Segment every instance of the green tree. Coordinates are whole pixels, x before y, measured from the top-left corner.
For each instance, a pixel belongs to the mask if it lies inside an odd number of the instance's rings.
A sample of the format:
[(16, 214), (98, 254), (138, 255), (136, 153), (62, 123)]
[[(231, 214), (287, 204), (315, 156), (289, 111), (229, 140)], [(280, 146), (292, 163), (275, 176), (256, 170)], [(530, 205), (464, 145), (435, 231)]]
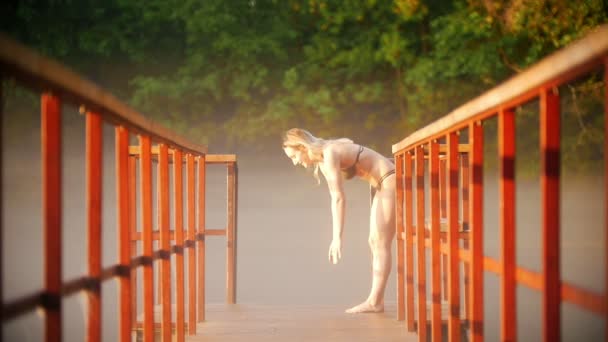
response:
[[(568, 44), (607, 20), (606, 5), (600, 0), (571, 1), (563, 0), (506, 1), (488, 0), (405, 0), (383, 1), (278, 0), (134, 1), (120, 0), (96, 1), (6, 1), (2, 6), (3, 19), (0, 28), (27, 44), (61, 61), (110, 90), (145, 114), (195, 141), (213, 146), (227, 144), (263, 147), (268, 143), (276, 144), (282, 130), (296, 126), (306, 127), (320, 136), (348, 136), (389, 153), (391, 144), (524, 69), (548, 54)], [(571, 100), (564, 107), (574, 113), (577, 109), (581, 132), (574, 134), (577, 140), (597, 146), (598, 114), (593, 109), (596, 104), (585, 92), (598, 87), (597, 79), (595, 85), (574, 85), (577, 102)]]

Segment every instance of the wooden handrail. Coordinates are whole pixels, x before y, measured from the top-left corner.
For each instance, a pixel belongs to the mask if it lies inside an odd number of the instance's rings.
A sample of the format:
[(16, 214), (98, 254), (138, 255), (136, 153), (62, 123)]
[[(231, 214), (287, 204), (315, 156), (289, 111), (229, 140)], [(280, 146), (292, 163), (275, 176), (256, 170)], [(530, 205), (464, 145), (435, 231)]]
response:
[(77, 107), (84, 106), (86, 111), (92, 111), (102, 115), (104, 119), (112, 122), (116, 125), (125, 126), (132, 133), (149, 135), (154, 141), (166, 143), (170, 146), (178, 146), (186, 151), (201, 154), (207, 153), (207, 147), (195, 144), (187, 140), (162, 126), (147, 119), (138, 112), (92, 82), (83, 78), (65, 66), (55, 61), (40, 55), (0, 32), (0, 67), (8, 71), (8, 75), (16, 77), (30, 86), (41, 91), (51, 91), (66, 101), (72, 103)]
[[(206, 164), (223, 164), (236, 163), (237, 159), (236, 154), (205, 154), (205, 160)], [(139, 157), (140, 153), (140, 146), (134, 145), (129, 147), (129, 154), (135, 157)], [(154, 161), (158, 158), (159, 152), (159, 145), (151, 146), (151, 153)], [(172, 163), (173, 161), (173, 157), (176, 151), (175, 149), (169, 149), (168, 152), (169, 158), (169, 162)], [(468, 151), (466, 145), (463, 145), (462, 150), (464, 152)], [(186, 160), (186, 156), (182, 155), (182, 160), (185, 161)]]
[[(418, 338), (425, 342), (430, 331), (433, 340), (442, 340), (444, 318), (439, 312), (442, 297), (439, 289), (448, 294), (447, 332), (449, 341), (459, 341), (461, 329), (461, 307), (467, 322), (471, 341), (482, 341), (484, 337), (484, 271), (496, 273), (500, 281), (500, 339), (508, 341), (517, 339), (517, 284), (540, 291), (543, 341), (561, 340), (561, 302), (567, 302), (604, 317), (604, 326), (608, 327), (608, 292), (597, 293), (563, 281), (560, 268), (561, 142), (561, 119), (560, 98), (556, 88), (574, 79), (588, 74), (603, 66), (604, 88), (608, 82), (608, 25), (602, 25), (584, 38), (544, 59), (534, 66), (455, 110), (437, 121), (415, 132), (392, 146), (398, 182), (396, 191), (398, 259), (397, 263), (398, 319), (405, 319), (408, 331), (414, 331), (415, 309), (418, 311)], [(516, 259), (516, 193), (515, 161), (517, 157), (515, 127), (516, 107), (536, 98), (539, 104), (539, 125), (542, 261), (541, 272), (535, 272), (519, 266)], [(494, 117), (498, 119), (496, 154), (499, 160), (499, 261), (483, 255), (484, 213), (484, 142), (483, 121)], [(431, 282), (431, 323), (427, 324), (427, 279)], [(605, 88), (604, 114), (605, 132), (608, 137), (608, 88)], [(430, 249), (432, 261), (430, 277), (426, 275), (426, 249)], [(430, 219), (426, 220), (425, 207), (427, 195), (430, 199)], [(608, 179), (608, 155), (604, 155), (604, 177)], [(417, 274), (413, 272), (413, 249), (417, 255)], [(464, 263), (463, 282), (459, 274), (460, 262)], [(468, 131), (466, 138), (456, 136), (461, 131)], [(464, 297), (460, 298), (460, 284), (464, 284)], [(448, 231), (441, 231), (443, 218)], [(604, 190), (608, 202), (608, 184)], [(603, 271), (608, 278), (608, 270), (605, 265)], [(419, 299), (416, 306), (414, 291)], [(439, 260), (444, 267), (440, 271)], [(440, 141), (446, 145), (437, 146)]]
[[(143, 332), (143, 341), (153, 341), (156, 327), (160, 327), (163, 342), (172, 340), (172, 329), (176, 328), (177, 341), (185, 341), (186, 330), (189, 335), (196, 334), (196, 323), (205, 320), (205, 236), (227, 236), (227, 302), (236, 303), (236, 224), (237, 162), (235, 155), (210, 155), (206, 160), (207, 148), (190, 142), (171, 131), (148, 120), (142, 115), (93, 83), (86, 80), (59, 63), (38, 54), (0, 33), (0, 76), (14, 78), (31, 89), (42, 92), (41, 111), (44, 256), (44, 285), (35, 292), (2, 304), (2, 322), (16, 318), (38, 307), (44, 311), (44, 341), (60, 341), (62, 337), (62, 298), (87, 290), (86, 339), (92, 342), (101, 341), (101, 283), (116, 277), (119, 284), (118, 341), (131, 341), (132, 329)], [(61, 126), (62, 104), (67, 102), (76, 106), (86, 118), (86, 159), (87, 247), (88, 272), (67, 282), (62, 280), (61, 268), (63, 253), (62, 245)], [(116, 190), (117, 228), (119, 258), (117, 264), (101, 269), (102, 172), (103, 120), (115, 126)], [(228, 176), (228, 217), (226, 229), (205, 229), (205, 177), (207, 164), (226, 164)], [(143, 323), (137, 322), (137, 267), (143, 268)], [(161, 322), (154, 322), (154, 290), (161, 288), (162, 314)], [(156, 209), (152, 204), (153, 182), (157, 182), (159, 204)], [(153, 264), (156, 259), (161, 264), (160, 277), (155, 285)], [(185, 161), (173, 164), (174, 183), (171, 188), (169, 162), (173, 159)], [(172, 285), (171, 254), (176, 254), (175, 263), (176, 282)], [(137, 192), (141, 209), (141, 231), (137, 229)], [(139, 146), (129, 147), (130, 134), (138, 134)], [(172, 322), (172, 291), (176, 297), (176, 322)], [(153, 158), (158, 162), (158, 179), (152, 179)], [(169, 222), (171, 196), (175, 200), (173, 222)], [(159, 214), (158, 231), (152, 229), (153, 217)], [(137, 255), (139, 240), (143, 246), (142, 255)], [(154, 240), (160, 240), (160, 249), (154, 249)], [(183, 253), (188, 250), (187, 271)], [(189, 310), (186, 322), (185, 303), (187, 299)], [(187, 195), (187, 204), (182, 203), (184, 191)], [(186, 293), (185, 272), (189, 279)], [(0, 86), (0, 100), (3, 94)]]
[(582, 39), (573, 43), (567, 47), (558, 51), (512, 78), (459, 107), (431, 124), (414, 132), (404, 139), (392, 146), (392, 152), (396, 153), (424, 140), (428, 140), (449, 130), (464, 128), (467, 122), (475, 119), (479, 120), (488, 115), (497, 112), (500, 107), (511, 107), (523, 103), (536, 96), (540, 87), (550, 88), (567, 81), (589, 69), (602, 63), (604, 57), (608, 52), (608, 23), (596, 28), (593, 32)]

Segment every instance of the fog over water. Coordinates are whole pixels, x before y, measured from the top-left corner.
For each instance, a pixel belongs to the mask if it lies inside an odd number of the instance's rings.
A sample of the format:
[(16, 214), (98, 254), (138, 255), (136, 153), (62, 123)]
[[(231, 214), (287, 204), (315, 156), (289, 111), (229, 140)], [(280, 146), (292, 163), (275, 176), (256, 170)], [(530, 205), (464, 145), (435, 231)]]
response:
[[(344, 231), (343, 258), (338, 265), (329, 264), (327, 256), (331, 235), (330, 199), (324, 180), (318, 186), (310, 171), (292, 165), (277, 143), (276, 148), (270, 148), (264, 153), (239, 153), (238, 254), (238, 301), (242, 303), (284, 305), (332, 305), (341, 311), (367, 298), (371, 283), (371, 262), (367, 239), (369, 227), (369, 188), (364, 182), (355, 180), (346, 182), (346, 223)], [(3, 131), (3, 173), (3, 281), (4, 303), (42, 288), (42, 252), (40, 142), (38, 130)], [(565, 176), (562, 180), (562, 252), (561, 267), (563, 280), (600, 293), (605, 287), (604, 179), (595, 177), (570, 178)], [(84, 145), (84, 120), (70, 120), (64, 124), (63, 185), (63, 279), (67, 281), (86, 273), (86, 233)], [(517, 260), (519, 265), (537, 271), (541, 270), (540, 187), (538, 182), (526, 180), (517, 184)], [(104, 132), (103, 266), (107, 267), (117, 262), (114, 142), (112, 127), (106, 125)], [(604, 335), (602, 319), (568, 304), (562, 304), (563, 341), (598, 341)], [(207, 239), (207, 303), (223, 303), (225, 296), (225, 239), (213, 235)], [(537, 292), (517, 286), (518, 336), (520, 341), (535, 341), (540, 339), (541, 298)], [(498, 178), (494, 172), (487, 172), (485, 179), (484, 236), (484, 254), (495, 258), (499, 256), (498, 197)], [(225, 167), (210, 165), (207, 176), (207, 227), (213, 229), (224, 228), (226, 220), (226, 184)], [(76, 295), (63, 300), (65, 341), (80, 341), (84, 339), (86, 300), (85, 295)], [(499, 338), (499, 277), (486, 271), (485, 276), (485, 331), (487, 340), (493, 341)], [(5, 341), (41, 341), (42, 321), (38, 313), (34, 312), (5, 324)], [(116, 283), (108, 280), (103, 286), (103, 341), (115, 341), (117, 324)], [(386, 302), (396, 302), (394, 262), (386, 294)], [(211, 148), (212, 154), (225, 152)]]

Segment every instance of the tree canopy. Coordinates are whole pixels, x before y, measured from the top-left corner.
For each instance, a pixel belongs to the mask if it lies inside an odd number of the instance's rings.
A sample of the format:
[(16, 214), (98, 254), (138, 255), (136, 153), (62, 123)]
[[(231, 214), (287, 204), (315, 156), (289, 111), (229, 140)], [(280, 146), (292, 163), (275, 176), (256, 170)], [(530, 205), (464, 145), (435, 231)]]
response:
[(194, 141), (211, 145), (246, 144), (254, 147), (277, 142), (281, 131), (297, 125), (324, 137), (348, 136), (388, 153), (393, 143), (530, 65), (551, 52), (566, 45), (608, 19), (608, 7), (602, 0), (505, 0), (392, 0), (191, 0), (107, 1), (59, 0), (33, 1), (8, 1), (0, 5), (3, 14), (0, 29), (47, 55), (56, 58), (113, 92), (146, 115), (176, 130)]

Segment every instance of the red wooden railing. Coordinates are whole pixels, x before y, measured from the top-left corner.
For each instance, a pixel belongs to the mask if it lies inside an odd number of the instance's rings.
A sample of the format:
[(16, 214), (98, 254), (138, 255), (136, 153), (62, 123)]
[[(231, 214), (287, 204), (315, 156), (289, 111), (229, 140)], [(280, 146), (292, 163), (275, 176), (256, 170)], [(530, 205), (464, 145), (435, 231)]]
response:
[[(144, 246), (153, 245), (154, 241), (160, 241), (161, 249), (167, 251), (171, 240), (176, 242), (170, 248), (176, 255), (176, 325), (171, 323), (171, 305), (170, 296), (171, 290), (169, 260), (166, 255), (160, 262), (160, 272), (152, 271), (159, 274), (156, 281), (157, 304), (161, 305), (162, 322), (154, 327), (162, 329), (164, 323), (166, 331), (175, 330), (178, 337), (183, 336), (186, 328), (191, 335), (196, 334), (196, 323), (205, 320), (205, 248), (205, 236), (226, 236), (227, 243), (226, 252), (226, 303), (236, 304), (236, 236), (237, 170), (236, 157), (232, 155), (223, 155), (207, 154), (200, 158), (190, 155), (184, 156), (181, 151), (170, 149), (166, 152), (166, 160), (163, 156), (164, 152), (162, 146), (151, 148), (151, 159), (156, 159), (162, 170), (164, 164), (172, 163), (174, 172), (174, 216), (173, 231), (153, 230), (151, 237), (146, 231), (138, 232), (137, 227), (135, 208), (131, 206), (130, 225), (131, 229), (131, 252), (134, 258), (140, 240)], [(224, 164), (227, 169), (227, 227), (223, 229), (207, 229), (204, 215), (199, 215), (196, 223), (195, 192), (198, 191), (199, 209), (204, 211), (205, 190), (206, 168), (200, 168), (202, 158), (205, 165)], [(142, 149), (138, 146), (130, 146), (129, 169), (129, 184), (131, 203), (136, 203), (137, 186), (135, 173), (138, 161), (143, 162)], [(168, 192), (168, 179), (160, 171), (158, 175), (159, 193), (159, 227), (169, 226), (168, 217), (168, 202), (162, 192)], [(194, 246), (196, 240), (198, 254), (194, 251), (188, 255), (188, 287), (190, 295), (186, 324), (184, 293), (185, 287), (184, 273), (185, 265), (183, 250)], [(134, 330), (139, 333), (145, 330), (146, 317), (154, 317), (154, 303), (149, 303), (144, 309), (144, 322), (140, 322), (133, 311)], [(186, 185), (187, 229), (184, 233), (183, 200), (183, 163), (186, 167)], [(153, 277), (145, 273), (151, 270), (144, 270), (144, 290), (153, 293)], [(132, 292), (137, 288), (136, 270), (132, 269)], [(132, 296), (132, 307), (136, 307), (136, 298)]]
[[(433, 341), (441, 341), (443, 319), (447, 319), (449, 341), (459, 341), (461, 334), (461, 305), (465, 306), (465, 319), (469, 322), (471, 341), (483, 341), (483, 271), (492, 272), (500, 276), (500, 340), (516, 341), (517, 331), (515, 288), (517, 284), (540, 291), (542, 298), (542, 335), (544, 341), (560, 341), (560, 306), (564, 301), (604, 317), (608, 329), (607, 293), (596, 293), (563, 281), (560, 276), (560, 215), (560, 112), (558, 86), (603, 67), (605, 87), (608, 77), (608, 25), (599, 27), (583, 39), (548, 57), (527, 70), (457, 109), (444, 117), (393, 145), (397, 178), (397, 265), (398, 319), (405, 319), (408, 331), (417, 331), (420, 341), (427, 341), (426, 249), (431, 248), (431, 311), (430, 334)], [(542, 216), (542, 272), (535, 272), (517, 265), (515, 258), (515, 108), (534, 99), (540, 100), (540, 128)], [(500, 220), (500, 261), (483, 255), (483, 121), (498, 116), (498, 155), (500, 159), (499, 188)], [(466, 298), (460, 298), (459, 262), (465, 262), (464, 282)], [(430, 196), (430, 220), (425, 224), (425, 196)], [(604, 104), (606, 119), (605, 147), (608, 144), (608, 98)], [(458, 133), (467, 130), (469, 142), (459, 145)], [(442, 315), (441, 297), (447, 294), (448, 312)], [(445, 218), (447, 231), (441, 232), (441, 218)], [(417, 275), (414, 274), (414, 250), (417, 256)], [(443, 265), (444, 291), (440, 291)], [(429, 189), (425, 192), (425, 179), (430, 183)], [(607, 269), (597, 269), (608, 277)], [(464, 213), (459, 222), (459, 207)], [(413, 293), (417, 293), (417, 308)], [(459, 173), (463, 177), (459, 187)], [(608, 159), (604, 153), (608, 171)], [(464, 247), (458, 246), (461, 239)], [(429, 166), (425, 169), (425, 158)], [(605, 224), (608, 234), (608, 220)]]
[[(174, 326), (177, 340), (184, 341), (187, 327), (189, 335), (196, 334), (196, 323), (205, 319), (205, 236), (210, 235), (227, 235), (227, 303), (236, 303), (236, 200), (237, 190), (236, 159), (234, 155), (208, 155), (206, 147), (193, 144), (150, 121), (111, 95), (56, 62), (40, 56), (0, 33), (0, 77), (13, 78), (33, 91), (41, 91), (42, 180), (44, 252), (44, 286), (38, 292), (8, 302), (2, 299), (2, 323), (21, 316), (39, 307), (44, 314), (44, 337), (46, 341), (62, 341), (62, 299), (83, 291), (87, 293), (86, 341), (101, 341), (101, 283), (113, 279), (119, 280), (119, 341), (131, 341), (132, 331), (143, 330), (143, 341), (154, 341), (155, 328), (160, 328), (162, 341), (171, 341)], [(88, 273), (66, 282), (62, 282), (62, 206), (61, 117), (63, 102), (79, 107), (86, 116), (86, 189)], [(118, 264), (105, 268), (101, 264), (102, 247), (101, 243), (102, 163), (102, 125), (104, 121), (115, 126), (115, 142), (117, 205)], [(225, 163), (228, 169), (228, 217), (226, 230), (205, 230), (205, 176), (206, 164)], [(136, 322), (136, 272), (137, 267), (143, 267), (143, 323)], [(158, 230), (153, 228), (152, 181), (153, 160), (157, 160)], [(154, 321), (154, 286), (160, 290), (161, 322)], [(141, 232), (136, 229), (136, 193), (138, 185), (141, 205)], [(172, 310), (171, 293), (176, 290), (176, 322), (171, 322)], [(169, 208), (170, 190), (174, 200), (174, 222), (171, 228)], [(187, 229), (185, 233), (182, 197), (184, 188), (187, 194), (186, 215)], [(176, 282), (171, 283), (171, 254), (175, 254)], [(155, 286), (153, 264), (160, 263), (160, 276)], [(170, 161), (173, 165), (174, 187), (169, 189)], [(129, 147), (130, 138), (137, 135), (139, 146)], [(143, 245), (143, 255), (135, 254), (139, 240)], [(185, 309), (186, 296), (189, 304), (188, 321), (186, 326)], [(184, 267), (184, 250), (188, 250), (188, 269)], [(187, 271), (189, 282), (185, 292), (184, 276)], [(186, 183), (182, 178), (184, 162), (186, 167)], [(160, 240), (160, 248), (154, 249), (154, 240)]]

